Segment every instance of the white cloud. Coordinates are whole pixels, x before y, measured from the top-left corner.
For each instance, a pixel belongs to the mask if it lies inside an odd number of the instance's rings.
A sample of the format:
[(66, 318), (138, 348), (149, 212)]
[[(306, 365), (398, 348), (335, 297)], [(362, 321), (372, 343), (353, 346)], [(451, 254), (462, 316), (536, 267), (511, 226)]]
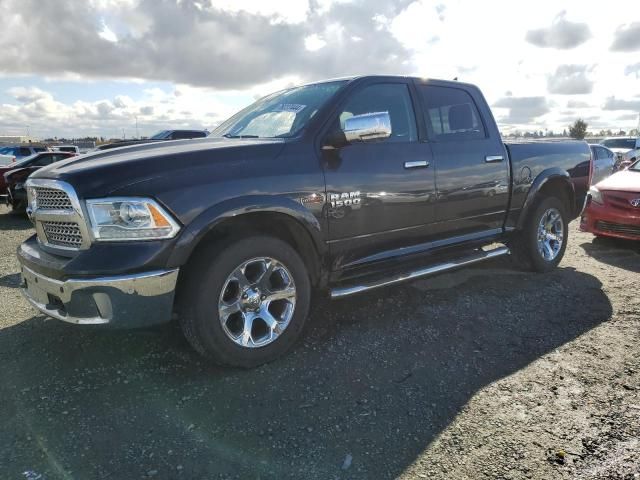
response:
[(317, 34), (312, 34), (304, 39), (306, 49), (312, 52), (319, 50), (324, 47), (328, 43), (324, 39)]
[(118, 37), (116, 35), (107, 25), (103, 23), (103, 27), (101, 31), (98, 33), (99, 37), (107, 41), (114, 43), (118, 41)]

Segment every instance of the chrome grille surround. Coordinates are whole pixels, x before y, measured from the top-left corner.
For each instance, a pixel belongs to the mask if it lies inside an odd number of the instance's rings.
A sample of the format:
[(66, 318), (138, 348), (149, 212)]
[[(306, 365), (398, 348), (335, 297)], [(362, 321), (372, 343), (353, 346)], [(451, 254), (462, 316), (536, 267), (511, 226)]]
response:
[(90, 248), (91, 239), (81, 204), (73, 187), (69, 184), (62, 181), (43, 179), (28, 179), (26, 183), (28, 202), (27, 213), (34, 223), (39, 243), (44, 247), (55, 252), (71, 252)]

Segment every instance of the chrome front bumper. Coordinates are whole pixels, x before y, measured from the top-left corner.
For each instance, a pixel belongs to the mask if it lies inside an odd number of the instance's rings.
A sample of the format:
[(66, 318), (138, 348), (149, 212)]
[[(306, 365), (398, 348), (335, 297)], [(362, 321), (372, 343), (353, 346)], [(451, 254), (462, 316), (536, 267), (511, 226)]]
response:
[(178, 277), (178, 269), (109, 277), (70, 279), (63, 281), (56, 280), (35, 272), (24, 265), (21, 267), (22, 281), (21, 290), (29, 302), (38, 310), (48, 316), (67, 322), (77, 324), (105, 324), (126, 328), (133, 328), (168, 322), (171, 318), (176, 284)]

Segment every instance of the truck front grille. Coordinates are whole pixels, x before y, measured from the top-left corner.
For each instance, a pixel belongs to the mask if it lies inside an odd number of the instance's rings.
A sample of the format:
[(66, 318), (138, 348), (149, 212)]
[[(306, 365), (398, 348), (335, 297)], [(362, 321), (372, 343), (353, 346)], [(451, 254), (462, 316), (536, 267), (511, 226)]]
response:
[(70, 248), (80, 248), (83, 242), (83, 238), (78, 224), (74, 222), (43, 221), (41, 224), (48, 244)]
[(73, 210), (73, 206), (69, 197), (65, 191), (47, 187), (33, 187), (33, 194), (35, 198), (35, 208), (43, 210)]
[(53, 253), (67, 256), (74, 254), (70, 251), (88, 249), (91, 244), (87, 224), (76, 193), (72, 185), (62, 181), (47, 179), (28, 179), (26, 183), (29, 206), (28, 211), (35, 226), (38, 239), (42, 246), (55, 250)]

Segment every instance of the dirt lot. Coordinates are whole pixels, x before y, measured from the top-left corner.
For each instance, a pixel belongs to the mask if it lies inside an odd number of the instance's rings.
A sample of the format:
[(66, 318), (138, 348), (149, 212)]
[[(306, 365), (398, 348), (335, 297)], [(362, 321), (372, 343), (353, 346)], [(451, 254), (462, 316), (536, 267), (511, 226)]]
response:
[(569, 247), (560, 268), (545, 276), (516, 271), (504, 260), (426, 280), (317, 306), (305, 340), (286, 358), (249, 372), (208, 366), (192, 353), (175, 326), (128, 333), (73, 327), (35, 314), (20, 295), (15, 247), (32, 232), (27, 221), (0, 210), (0, 478), (4, 479), (284, 479), (489, 479), (638, 479), (640, 470), (640, 245), (625, 242), (595, 241), (572, 226)]

